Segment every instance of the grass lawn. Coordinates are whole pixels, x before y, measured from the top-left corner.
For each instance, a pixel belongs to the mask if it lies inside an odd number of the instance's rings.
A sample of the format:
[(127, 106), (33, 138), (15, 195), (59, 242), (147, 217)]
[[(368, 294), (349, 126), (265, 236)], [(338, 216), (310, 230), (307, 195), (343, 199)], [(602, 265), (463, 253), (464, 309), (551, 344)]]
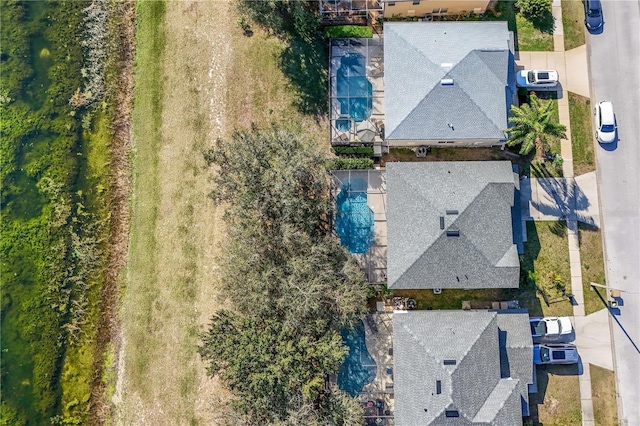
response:
[(389, 153), (382, 155), (381, 165), (387, 162), (396, 161), (421, 162), (422, 161), (488, 161), (511, 160), (513, 156), (499, 148), (434, 148), (424, 157), (417, 157), (413, 150), (406, 148), (391, 148)]
[(530, 402), (532, 417), (536, 426), (573, 426), (581, 424), (581, 409), (578, 370), (577, 365), (556, 365), (552, 366), (537, 366), (538, 393), (530, 395)]
[(576, 176), (596, 170), (595, 169), (594, 144), (592, 125), (592, 112), (590, 104), (590, 99), (573, 93), (569, 92), (569, 108), (571, 128), (571, 135), (574, 170)]
[(533, 23), (520, 14), (516, 14), (517, 35), (518, 43), (518, 50), (523, 51), (553, 51), (554, 49), (553, 35), (551, 31), (542, 31), (536, 27)]
[(564, 285), (567, 293), (571, 293), (571, 280), (566, 221), (561, 221), (526, 221), (528, 239), (524, 246), (525, 253), (521, 258), (521, 281), (519, 293), (516, 297), (520, 301), (520, 305), (528, 309), (532, 315), (559, 316), (568, 316), (573, 314), (572, 305), (568, 299), (547, 305), (537, 288), (544, 289), (550, 298), (560, 297), (562, 293), (553, 282), (554, 278)]
[(437, 295), (430, 289), (426, 290), (400, 290), (394, 291), (393, 296), (408, 297), (415, 299), (418, 310), (431, 309), (462, 309), (462, 301), (472, 301), (487, 302), (507, 300), (504, 296), (502, 289), (471, 290), (455, 289), (443, 289), (441, 294)]
[(615, 379), (614, 372), (610, 370), (589, 364), (590, 371), (595, 424), (598, 426), (614, 426), (618, 425), (616, 396), (615, 387)]
[[(223, 71), (227, 69), (229, 36), (234, 28), (229, 6), (211, 2), (137, 2), (136, 95), (133, 118), (134, 147), (131, 160), (133, 179), (129, 255), (121, 303), (122, 347), (118, 385), (113, 399), (116, 403), (114, 424), (215, 424), (211, 402), (226, 396), (216, 379), (208, 378), (204, 364), (196, 350), (202, 332), (216, 308), (215, 256), (217, 243), (224, 235), (216, 209), (207, 195), (210, 191), (211, 176), (202, 152), (223, 134), (225, 97)], [(204, 19), (216, 15), (216, 20)]]
[(236, 31), (232, 39), (230, 63), (226, 84), (226, 124), (229, 129), (247, 127), (253, 124), (263, 127), (275, 123), (293, 127), (315, 139), (320, 146), (326, 146), (327, 152), (330, 150), (328, 129), (329, 125), (325, 112), (327, 100), (327, 71), (326, 46), (283, 41), (267, 33), (255, 24), (252, 37), (244, 37), (241, 31)]
[[(579, 235), (582, 276), (585, 310), (587, 315), (605, 307), (596, 291), (590, 291), (590, 283), (606, 284), (603, 254), (602, 237), (600, 229), (580, 222), (578, 222), (578, 229)], [(605, 289), (597, 289), (606, 301), (607, 299)]]
[(513, 1), (508, 1), (502, 0), (495, 3), (494, 11), (488, 11), (481, 16), (472, 14), (472, 15), (463, 19), (466, 21), (507, 21), (509, 30), (514, 32), (516, 39), (516, 50), (529, 51), (554, 51), (552, 30), (553, 26), (553, 19), (550, 13), (539, 22), (533, 23), (515, 11)]
[(581, 0), (564, 0), (561, 2), (562, 12), (562, 17), (564, 36), (565, 50), (569, 50), (585, 44), (584, 8)]

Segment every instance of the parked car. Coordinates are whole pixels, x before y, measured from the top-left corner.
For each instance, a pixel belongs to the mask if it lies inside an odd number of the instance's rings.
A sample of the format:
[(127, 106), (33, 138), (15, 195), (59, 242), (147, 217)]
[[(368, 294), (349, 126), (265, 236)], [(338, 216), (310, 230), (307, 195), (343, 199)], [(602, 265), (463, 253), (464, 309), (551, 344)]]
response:
[(585, 11), (585, 24), (588, 30), (591, 32), (598, 30), (602, 27), (604, 23), (601, 3), (600, 0), (583, 0)]
[(556, 86), (558, 82), (558, 73), (554, 70), (522, 70), (517, 73), (516, 78), (516, 86), (530, 89), (547, 88), (551, 88)]
[(572, 344), (545, 344), (541, 345), (534, 345), (534, 364), (574, 364), (579, 362), (579, 356), (576, 347)]
[(596, 137), (599, 142), (604, 143), (611, 143), (615, 141), (616, 133), (615, 116), (613, 110), (613, 104), (609, 101), (600, 101), (594, 109), (596, 128)]
[(571, 335), (573, 331), (572, 323), (568, 317), (534, 317), (530, 319), (530, 324), (532, 336), (534, 340), (550, 339), (557, 340)]

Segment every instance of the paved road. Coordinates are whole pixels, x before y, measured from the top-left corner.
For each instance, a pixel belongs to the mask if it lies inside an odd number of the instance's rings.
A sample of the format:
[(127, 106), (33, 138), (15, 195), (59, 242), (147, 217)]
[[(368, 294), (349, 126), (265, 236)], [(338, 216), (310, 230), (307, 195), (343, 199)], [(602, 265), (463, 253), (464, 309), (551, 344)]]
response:
[(588, 58), (591, 75), (592, 103), (605, 99), (613, 102), (617, 120), (619, 141), (615, 147), (597, 146), (597, 164), (608, 283), (611, 287), (623, 290), (622, 296), (624, 303), (612, 321), (616, 377), (620, 394), (619, 402), (622, 425), (640, 426), (640, 93), (640, 2), (636, 0), (603, 0), (603, 10), (605, 25), (602, 33), (588, 36)]

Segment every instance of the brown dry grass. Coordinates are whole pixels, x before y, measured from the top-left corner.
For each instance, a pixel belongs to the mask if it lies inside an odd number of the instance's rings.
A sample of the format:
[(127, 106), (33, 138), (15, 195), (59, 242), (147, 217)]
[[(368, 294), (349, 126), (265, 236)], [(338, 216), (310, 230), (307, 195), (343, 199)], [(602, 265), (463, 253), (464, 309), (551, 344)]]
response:
[(595, 424), (598, 426), (613, 426), (618, 425), (617, 408), (615, 384), (615, 376), (613, 371), (604, 368), (589, 364), (590, 371)]
[[(604, 308), (604, 304), (595, 290), (591, 290), (590, 282), (602, 284), (606, 284), (606, 278), (604, 268), (604, 260), (601, 230), (595, 227), (579, 222), (578, 227), (579, 243), (582, 265), (581, 264), (582, 274), (585, 311), (587, 315)], [(598, 289), (599, 294), (607, 294), (603, 289)]]
[(553, 366), (537, 366), (538, 393), (530, 395), (531, 412), (536, 425), (553, 426), (573, 426), (581, 424), (581, 408), (578, 371), (577, 365), (557, 365)]
[(291, 126), (315, 139), (317, 143), (329, 149), (329, 125), (326, 117), (315, 117), (299, 113), (294, 104), (296, 96), (281, 68), (281, 55), (288, 45), (276, 37), (270, 36), (258, 26), (252, 25), (253, 36), (248, 37), (243, 35), (242, 30), (235, 25), (229, 34), (232, 53), (229, 66), (226, 96), (226, 120), (229, 129), (240, 127), (248, 127), (253, 123), (259, 126), (264, 126), (276, 123)]
[(224, 134), (226, 73), (230, 54), (229, 36), (233, 20), (230, 3), (209, 1), (164, 2), (164, 21), (151, 2), (138, 3), (139, 20), (134, 128), (133, 189), (130, 247), (126, 284), (121, 307), (122, 341), (114, 402), (116, 406), (115, 423), (126, 425), (176, 425), (213, 424), (216, 414), (211, 401), (227, 396), (216, 381), (207, 377), (205, 366), (197, 354), (198, 336), (215, 310), (215, 265), (213, 260), (217, 243), (222, 237), (220, 217), (207, 195), (210, 190), (210, 175), (201, 152)]

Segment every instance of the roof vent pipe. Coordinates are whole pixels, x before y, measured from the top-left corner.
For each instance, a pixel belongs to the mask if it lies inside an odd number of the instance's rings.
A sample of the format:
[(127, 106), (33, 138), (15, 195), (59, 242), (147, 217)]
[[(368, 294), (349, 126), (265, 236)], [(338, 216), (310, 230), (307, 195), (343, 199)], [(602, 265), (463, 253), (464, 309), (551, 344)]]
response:
[(441, 79), (441, 85), (446, 86), (452, 86), (454, 84), (454, 80), (452, 79)]

